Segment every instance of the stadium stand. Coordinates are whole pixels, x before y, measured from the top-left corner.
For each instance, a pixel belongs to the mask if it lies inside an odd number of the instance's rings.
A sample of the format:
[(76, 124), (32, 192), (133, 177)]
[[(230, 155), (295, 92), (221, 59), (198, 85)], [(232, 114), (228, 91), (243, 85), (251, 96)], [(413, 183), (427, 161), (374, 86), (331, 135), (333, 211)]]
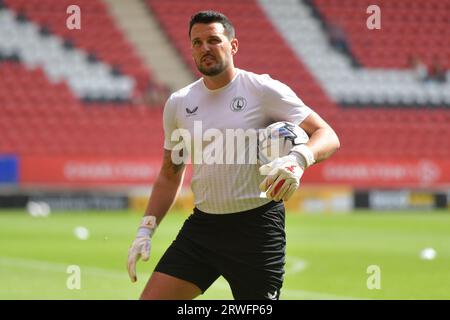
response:
[[(372, 1), (348, 0), (344, 1), (315, 0), (311, 1), (327, 21), (340, 24), (346, 30), (354, 52), (360, 62), (365, 66), (372, 68), (409, 68), (408, 62), (411, 56), (419, 55), (427, 65), (431, 65), (436, 57), (442, 62), (445, 69), (450, 69), (450, 61), (448, 57), (450, 50), (450, 31), (448, 27), (448, 15), (450, 8), (450, 1), (431, 0), (427, 1), (413, 0), (388, 1), (384, 0)], [(361, 28), (361, 24), (365, 24), (367, 17), (366, 8), (372, 4), (378, 4), (382, 13), (382, 32), (373, 32), (367, 28)]]
[[(280, 1), (260, 0), (261, 5), (279, 31), (286, 39), (296, 54), (308, 67), (319, 80), (323, 88), (332, 99), (341, 104), (352, 105), (382, 106), (386, 105), (399, 106), (450, 106), (450, 81), (446, 83), (418, 79), (413, 69), (405, 68), (410, 56), (421, 55), (426, 50), (431, 65), (431, 57), (441, 57), (448, 56), (450, 48), (448, 40), (437, 41), (431, 48), (423, 48), (423, 44), (419, 45), (421, 37), (427, 37), (426, 33), (416, 38), (416, 27), (405, 31), (387, 18), (383, 19), (383, 33), (378, 30), (369, 30), (366, 26), (367, 14), (366, 9), (370, 4), (366, 1), (338, 3), (334, 1), (317, 1), (311, 2), (317, 5), (327, 25), (333, 25), (332, 29), (341, 25), (347, 35), (346, 39), (357, 59), (366, 68), (355, 68), (353, 60), (347, 55), (335, 51), (330, 44), (326, 33), (309, 2), (294, 0)], [(395, 7), (401, 17), (409, 8), (409, 4), (400, 1)], [(411, 45), (403, 46), (403, 41), (397, 41), (398, 38), (415, 39)], [(436, 21), (436, 28), (432, 34), (436, 35), (440, 28), (439, 17)], [(386, 5), (388, 15), (391, 8)], [(376, 39), (390, 39), (383, 42)], [(381, 51), (386, 51), (381, 55), (376, 55)], [(366, 42), (362, 39), (371, 39)], [(414, 47), (421, 48), (415, 51)]]
[(33, 23), (19, 21), (11, 10), (3, 10), (0, 14), (1, 38), (4, 39), (0, 45), (2, 52), (9, 54), (16, 53), (25, 64), (31, 68), (42, 66), (51, 81), (55, 83), (63, 79), (67, 81), (73, 92), (80, 98), (92, 100), (109, 100), (119, 99), (123, 101), (130, 99), (133, 93), (134, 79), (126, 76), (115, 76), (109, 66), (101, 62), (90, 62), (86, 52), (76, 49), (69, 50), (65, 48), (63, 39), (49, 35), (43, 35), (39, 30), (39, 26)]
[[(71, 92), (67, 85), (63, 82), (56, 84), (50, 83), (41, 69), (27, 70), (24, 65), (16, 62), (2, 61), (0, 65), (0, 73), (5, 76), (0, 77), (0, 103), (1, 107), (0, 128), (2, 135), (0, 142), (0, 152), (6, 154), (61, 156), (79, 156), (86, 155), (109, 156), (126, 156), (159, 155), (162, 132), (160, 120), (161, 116), (161, 110), (128, 105), (107, 104), (97, 105), (83, 105)], [(147, 137), (154, 132), (155, 136), (151, 140)]]
[[(2, 3), (0, 11), (0, 134), (0, 154), (63, 156), (159, 156), (161, 152), (162, 131), (161, 116), (161, 104), (156, 108), (139, 104), (132, 104), (130, 100), (138, 89), (136, 84), (142, 81), (146, 86), (149, 73), (141, 63), (136, 63), (132, 51), (116, 45), (113, 51), (121, 52), (121, 58), (116, 60), (107, 47), (97, 46), (93, 40), (82, 40), (89, 32), (80, 33), (73, 41), (68, 41), (73, 34), (63, 36), (66, 16), (62, 16), (60, 36), (43, 27), (46, 23), (57, 28), (56, 18), (62, 15), (51, 4), (61, 2), (10, 1)], [(91, 23), (91, 31), (98, 27), (104, 31), (94, 32), (97, 37), (106, 37), (109, 43), (126, 43), (114, 32), (109, 33), (104, 25)], [(105, 12), (101, 2), (97, 1), (90, 1), (85, 5), (100, 10), (100, 19)], [(125, 73), (114, 74), (115, 67), (112, 63), (123, 61), (127, 63), (122, 66)], [(155, 135), (148, 139), (151, 133)]]
[(106, 5), (102, 1), (96, 0), (81, 0), (76, 3), (83, 12), (83, 21), (82, 30), (70, 30), (64, 22), (68, 19), (67, 8), (74, 3), (68, 0), (55, 1), (53, 0), (5, 0), (6, 6), (30, 20), (45, 30), (66, 40), (72, 46), (84, 50), (87, 54), (112, 66), (120, 73), (132, 76), (136, 81), (138, 90), (145, 88), (150, 78), (150, 74), (139, 57), (135, 53), (134, 49), (123, 36), (108, 13)]

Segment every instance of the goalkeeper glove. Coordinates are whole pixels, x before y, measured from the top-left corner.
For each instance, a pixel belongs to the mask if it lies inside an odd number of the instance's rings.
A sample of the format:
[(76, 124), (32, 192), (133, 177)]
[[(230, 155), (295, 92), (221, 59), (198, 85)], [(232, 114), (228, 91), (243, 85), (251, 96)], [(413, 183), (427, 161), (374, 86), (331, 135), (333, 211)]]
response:
[(150, 256), (151, 242), (151, 238), (157, 226), (155, 216), (147, 216), (143, 217), (135, 239), (129, 249), (128, 254), (128, 258), (127, 265), (128, 273), (132, 282), (137, 282), (136, 269), (136, 263), (141, 257), (143, 261), (148, 261)]
[(267, 198), (276, 201), (287, 201), (294, 193), (299, 186), (301, 178), (305, 169), (314, 163), (314, 157), (312, 153), (306, 145), (301, 145), (293, 148), (288, 156), (278, 158), (269, 163), (262, 166), (259, 169), (261, 175), (267, 175), (260, 185), (259, 187), (262, 192), (266, 192)]

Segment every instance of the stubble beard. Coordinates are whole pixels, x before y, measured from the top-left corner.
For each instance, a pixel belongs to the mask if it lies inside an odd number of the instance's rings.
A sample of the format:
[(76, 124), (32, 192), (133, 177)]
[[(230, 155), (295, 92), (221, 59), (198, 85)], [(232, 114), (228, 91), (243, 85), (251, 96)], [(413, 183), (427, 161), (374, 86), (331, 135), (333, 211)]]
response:
[(218, 75), (223, 72), (226, 68), (227, 67), (225, 62), (218, 62), (213, 66), (208, 68), (204, 68), (201, 63), (196, 65), (199, 72), (206, 76), (214, 76)]

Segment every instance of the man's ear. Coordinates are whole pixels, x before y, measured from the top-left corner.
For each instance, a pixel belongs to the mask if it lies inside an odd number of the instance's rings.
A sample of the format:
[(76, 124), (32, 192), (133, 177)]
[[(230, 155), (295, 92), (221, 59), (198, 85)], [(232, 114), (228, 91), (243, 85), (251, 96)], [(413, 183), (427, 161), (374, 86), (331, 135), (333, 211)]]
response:
[(230, 41), (231, 45), (231, 51), (232, 55), (235, 55), (238, 51), (238, 40), (235, 38), (234, 38)]

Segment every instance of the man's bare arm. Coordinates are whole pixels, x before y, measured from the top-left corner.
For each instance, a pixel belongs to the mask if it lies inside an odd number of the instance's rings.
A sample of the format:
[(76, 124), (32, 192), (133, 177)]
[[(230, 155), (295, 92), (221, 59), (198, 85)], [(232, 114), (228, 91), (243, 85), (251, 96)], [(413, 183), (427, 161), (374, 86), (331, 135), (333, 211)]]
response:
[(333, 129), (316, 113), (312, 112), (299, 126), (306, 131), (310, 137), (310, 138), (306, 145), (308, 146), (313, 153), (314, 157), (316, 163), (324, 160), (328, 158), (339, 149), (340, 145), (339, 139)]
[(142, 220), (137, 232), (136, 237), (128, 251), (127, 266), (128, 273), (132, 282), (137, 281), (136, 268), (136, 264), (139, 259), (146, 261), (150, 258), (151, 242), (151, 238), (156, 228), (172, 205), (176, 197), (182, 183), (185, 169), (184, 164), (176, 165), (172, 162), (171, 151), (165, 150), (164, 153), (163, 163), (157, 179), (154, 185), (153, 189), (146, 211), (145, 215)]
[(172, 151), (168, 150), (164, 150), (163, 164), (162, 165), (157, 179), (154, 185), (145, 214), (146, 215), (156, 216), (156, 222), (159, 224), (174, 202), (182, 184), (185, 170), (185, 164), (180, 164), (178, 165), (173, 163), (171, 156)]

